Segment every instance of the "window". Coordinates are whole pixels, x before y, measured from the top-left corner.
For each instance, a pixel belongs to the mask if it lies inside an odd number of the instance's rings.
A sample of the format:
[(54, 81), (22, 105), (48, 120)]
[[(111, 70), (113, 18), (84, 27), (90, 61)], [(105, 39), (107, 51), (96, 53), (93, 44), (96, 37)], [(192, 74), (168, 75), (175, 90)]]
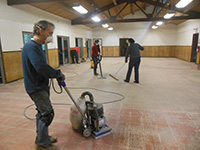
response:
[[(32, 37), (33, 39), (34, 34), (33, 36), (32, 32), (28, 32), (22, 31), (23, 37), (23, 42), (24, 44), (31, 40)], [(45, 51), (45, 44), (43, 44), (42, 47), (43, 51)]]

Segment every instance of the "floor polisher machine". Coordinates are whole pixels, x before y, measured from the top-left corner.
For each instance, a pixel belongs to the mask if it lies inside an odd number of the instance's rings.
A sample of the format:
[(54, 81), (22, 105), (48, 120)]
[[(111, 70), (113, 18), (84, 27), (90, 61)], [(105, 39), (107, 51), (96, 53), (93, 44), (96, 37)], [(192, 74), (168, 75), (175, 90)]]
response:
[[(83, 92), (80, 97), (76, 102), (75, 99), (74, 99), (66, 86), (65, 82), (63, 81), (61, 84), (61, 85), (65, 90), (73, 102), (70, 112), (70, 121), (72, 125), (73, 129), (74, 129), (83, 133), (84, 137), (88, 137), (92, 135), (95, 139), (97, 139), (103, 137), (112, 133), (112, 129), (107, 125), (106, 120), (104, 114), (103, 105), (98, 103), (96, 103), (95, 104), (93, 95), (89, 92)], [(86, 96), (90, 97), (89, 98), (89, 100), (86, 100)]]

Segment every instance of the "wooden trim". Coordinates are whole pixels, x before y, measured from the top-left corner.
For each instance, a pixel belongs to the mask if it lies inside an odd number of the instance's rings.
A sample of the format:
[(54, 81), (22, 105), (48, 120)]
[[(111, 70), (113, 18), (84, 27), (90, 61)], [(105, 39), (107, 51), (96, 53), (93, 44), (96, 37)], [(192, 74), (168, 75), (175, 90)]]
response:
[[(141, 56), (144, 57), (175, 57), (189, 62), (190, 61), (191, 51), (191, 46), (144, 46), (144, 51), (141, 51)], [(21, 51), (5, 51), (7, 52), (2, 52), (3, 62), (5, 74), (5, 82), (8, 82), (23, 78), (22, 65)], [(119, 57), (120, 55), (120, 50), (119, 46), (104, 46), (102, 49), (102, 53), (104, 57)], [(49, 65), (50, 65), (54, 68), (60, 67), (59, 66), (59, 60), (58, 49), (49, 49), (48, 52)], [(198, 52), (197, 59), (198, 65), (200, 62), (200, 52)], [(84, 57), (88, 55), (84, 52)], [(85, 51), (86, 47), (84, 47), (84, 51)]]
[(190, 46), (176, 46), (175, 49), (175, 57), (179, 58), (183, 60), (185, 60), (189, 62), (191, 61), (191, 59), (192, 47)]
[(87, 47), (83, 47), (83, 56), (86, 60), (87, 58)]
[(13, 5), (26, 4), (38, 3), (49, 2), (58, 2), (62, 1), (61, 2), (66, 0), (7, 0), (7, 4), (9, 5)]
[(54, 68), (58, 68), (59, 66), (59, 54), (58, 49), (48, 49), (48, 61), (50, 66)]
[(196, 64), (200, 64), (200, 52), (198, 51), (197, 53)]
[(8, 52), (4, 53), (3, 51), (3, 62), (5, 70), (5, 78), (6, 82), (8, 82), (13, 81), (18, 79), (23, 78), (22, 64), (21, 51), (17, 51), (19, 52)]
[(120, 53), (119, 46), (108, 47), (104, 46), (103, 48), (102, 46), (102, 56), (105, 56), (103, 57), (107, 56), (112, 57), (116, 57), (120, 56)]

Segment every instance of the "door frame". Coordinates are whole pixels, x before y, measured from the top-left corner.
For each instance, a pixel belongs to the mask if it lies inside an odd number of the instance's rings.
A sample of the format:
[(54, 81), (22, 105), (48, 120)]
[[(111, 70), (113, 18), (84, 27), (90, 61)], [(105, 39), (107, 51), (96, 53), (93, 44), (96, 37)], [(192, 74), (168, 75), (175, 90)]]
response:
[(192, 46), (191, 55), (190, 62), (195, 62), (197, 61), (193, 59), (198, 45), (199, 35), (199, 33), (194, 33), (193, 35), (192, 42)]
[[(62, 65), (64, 65), (70, 63), (70, 40), (69, 36), (67, 36), (57, 35), (57, 47), (58, 45), (58, 38), (61, 38), (62, 54), (62, 63), (63, 61)], [(67, 40), (68, 46), (67, 44), (68, 53), (67, 51), (68, 56), (67, 59), (67, 63), (65, 63), (65, 58), (64, 43), (64, 38), (68, 39)], [(59, 59), (59, 67), (60, 65), (60, 57)], [(58, 56), (59, 58), (59, 53)]]
[[(80, 52), (79, 56), (80, 60), (83, 56), (84, 58), (83, 49), (83, 38), (79, 37), (75, 37), (75, 46), (79, 47), (80, 48)], [(76, 40), (81, 40), (80, 42), (80, 46), (78, 41), (78, 43), (77, 44)]]
[(1, 71), (0, 69), (2, 78), (2, 83), (6, 84), (4, 83), (6, 83), (5, 76), (5, 72), (3, 60), (3, 54), (2, 50), (1, 37), (0, 38), (0, 65)]
[(87, 42), (88, 42), (86, 46), (86, 43), (85, 44), (87, 49), (88, 48), (89, 49), (88, 52), (87, 56), (88, 54), (88, 58), (91, 58), (92, 46), (92, 39), (88, 38), (87, 39), (86, 37), (85, 42)]
[[(120, 56), (125, 56), (126, 55), (126, 51), (124, 51), (124, 55), (122, 54), (122, 50), (121, 50), (123, 47), (123, 45), (121, 45), (121, 40), (125, 40), (125, 41), (129, 39), (130, 38), (120, 38), (119, 40), (119, 44)], [(127, 46), (128, 48), (128, 43)]]

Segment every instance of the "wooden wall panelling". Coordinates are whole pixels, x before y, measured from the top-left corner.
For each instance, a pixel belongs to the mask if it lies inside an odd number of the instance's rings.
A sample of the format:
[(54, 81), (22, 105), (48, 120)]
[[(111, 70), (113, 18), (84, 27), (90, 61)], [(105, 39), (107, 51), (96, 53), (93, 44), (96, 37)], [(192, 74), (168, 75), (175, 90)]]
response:
[(49, 49), (48, 52), (48, 61), (50, 66), (54, 68), (58, 68), (59, 66), (59, 60), (58, 49)]
[(6, 82), (8, 82), (13, 81), (18, 79), (23, 78), (22, 64), (21, 51), (16, 51), (12, 52), (5, 52), (1, 53), (3, 54), (3, 61), (5, 72), (5, 76)]
[[(144, 46), (144, 51), (141, 51), (141, 56), (146, 57), (175, 57), (188, 61), (190, 61), (191, 51), (191, 46)], [(103, 56), (109, 56), (111, 57), (116, 56), (120, 56), (119, 46), (111, 46), (109, 47), (103, 47)]]
[(200, 64), (200, 52), (197, 52), (196, 64)]
[(191, 53), (192, 47), (190, 46), (176, 46), (175, 51), (175, 55), (176, 57), (190, 62), (191, 60)]
[(146, 57), (175, 57), (175, 54), (174, 49), (175, 51), (175, 46), (144, 46), (144, 50), (142, 51), (141, 52), (141, 56)]
[(86, 60), (87, 58), (87, 48), (85, 47), (83, 47), (83, 56)]
[[(146, 46), (144, 47), (144, 51), (141, 51), (141, 56), (148, 57), (176, 57), (190, 62), (191, 56), (191, 46)], [(21, 51), (13, 51), (11, 52), (4, 52), (2, 53), (3, 57), (3, 61), (5, 73), (5, 78), (7, 83), (8, 82), (13, 81), (18, 79), (23, 78), (22, 63), (21, 55)], [(48, 54), (49, 64), (54, 68), (55, 68), (59, 67), (59, 63), (58, 50), (56, 49), (50, 49), (52, 50), (48, 50)], [(109, 47), (103, 47), (102, 52), (102, 56), (116, 57), (120, 56), (119, 46), (111, 46)], [(200, 62), (200, 52), (198, 52), (196, 63), (199, 64)], [(87, 58), (87, 51), (85, 46), (84, 49), (84, 57)]]
[(116, 56), (120, 56), (120, 48), (117, 46), (115, 46), (114, 49), (114, 54), (115, 58)]
[(114, 47), (111, 46), (109, 47), (103, 47), (102, 50), (102, 56), (107, 56), (111, 57), (111, 56), (115, 57), (120, 56), (119, 46), (112, 46)]

